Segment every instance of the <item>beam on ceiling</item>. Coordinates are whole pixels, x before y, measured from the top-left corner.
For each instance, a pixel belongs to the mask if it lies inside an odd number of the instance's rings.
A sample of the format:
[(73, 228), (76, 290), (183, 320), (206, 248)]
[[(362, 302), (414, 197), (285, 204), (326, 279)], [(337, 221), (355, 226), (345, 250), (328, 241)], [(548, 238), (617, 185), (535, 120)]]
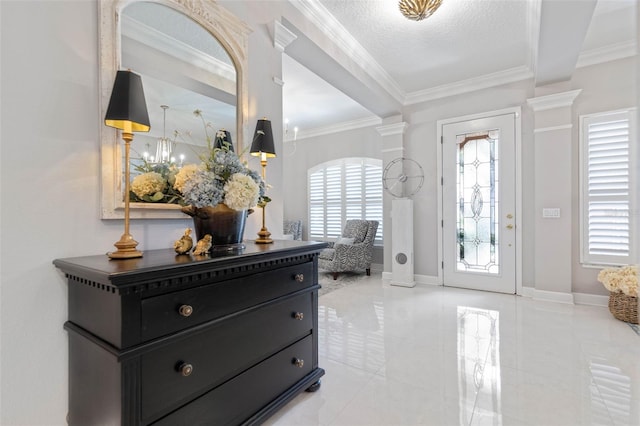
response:
[(597, 0), (542, 0), (541, 9), (541, 18), (539, 35), (538, 52), (535, 70), (535, 78), (537, 86), (569, 80), (574, 72), (583, 43), (596, 6)]

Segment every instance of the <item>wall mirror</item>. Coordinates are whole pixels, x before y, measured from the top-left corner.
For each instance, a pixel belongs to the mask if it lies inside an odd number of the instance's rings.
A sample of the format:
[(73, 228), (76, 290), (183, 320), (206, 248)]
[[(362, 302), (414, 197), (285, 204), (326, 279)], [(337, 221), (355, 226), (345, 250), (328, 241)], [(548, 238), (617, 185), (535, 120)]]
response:
[[(198, 154), (206, 146), (205, 123), (211, 123), (207, 129), (210, 134), (218, 130), (227, 130), (232, 138), (235, 151), (240, 152), (246, 147), (247, 89), (246, 74), (249, 27), (229, 12), (212, 1), (160, 0), (100, 0), (100, 45), (101, 123), (108, 104), (116, 72), (120, 69), (130, 69), (142, 76), (151, 127), (150, 133), (136, 133), (132, 146), (132, 165), (141, 163), (143, 157), (147, 162), (172, 161), (178, 165), (198, 162)], [(124, 218), (123, 146), (119, 134), (114, 129), (101, 125), (102, 196), (102, 219)], [(186, 218), (177, 204), (131, 202), (130, 218)], [(169, 155), (159, 141), (170, 144), (172, 151)], [(202, 110), (202, 118), (192, 114), (195, 109)]]

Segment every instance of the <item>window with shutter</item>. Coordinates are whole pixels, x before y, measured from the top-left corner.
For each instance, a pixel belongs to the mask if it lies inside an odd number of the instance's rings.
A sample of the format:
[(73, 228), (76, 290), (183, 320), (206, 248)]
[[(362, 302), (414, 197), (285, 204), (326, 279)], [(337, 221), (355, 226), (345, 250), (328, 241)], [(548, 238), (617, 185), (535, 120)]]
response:
[(340, 236), (347, 219), (354, 219), (379, 220), (379, 225), (375, 240), (376, 244), (382, 244), (382, 160), (367, 158), (345, 158), (338, 160), (323, 163), (309, 170), (308, 177), (309, 199), (309, 238), (331, 240)]
[(635, 133), (633, 110), (611, 112), (581, 116), (581, 178), (582, 200), (581, 218), (582, 238), (581, 262), (585, 264), (602, 265), (622, 265), (632, 263), (635, 255), (634, 251), (636, 235), (633, 231), (635, 224), (631, 213), (634, 209), (633, 185), (632, 172), (634, 168), (631, 142)]

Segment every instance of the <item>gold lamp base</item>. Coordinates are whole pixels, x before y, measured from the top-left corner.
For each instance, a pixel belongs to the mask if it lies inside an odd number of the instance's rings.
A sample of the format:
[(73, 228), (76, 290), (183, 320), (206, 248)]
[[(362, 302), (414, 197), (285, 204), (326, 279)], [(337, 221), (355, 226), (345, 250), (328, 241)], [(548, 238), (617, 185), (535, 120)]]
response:
[(270, 237), (271, 233), (264, 227), (256, 234), (260, 237), (255, 240), (255, 243), (260, 244), (268, 244), (273, 243), (273, 241)]
[(134, 240), (131, 235), (126, 233), (121, 236), (121, 239), (113, 245), (118, 249), (114, 252), (107, 253), (107, 257), (114, 259), (121, 259), (138, 258), (143, 256), (142, 252), (136, 249), (138, 242)]
[[(255, 241), (256, 244), (269, 244), (274, 242), (270, 237), (271, 233), (267, 230), (265, 222), (265, 215), (266, 203), (262, 207), (262, 226), (261, 230), (257, 233), (259, 238), (258, 237)], [(263, 168), (263, 177), (264, 175), (264, 166)]]

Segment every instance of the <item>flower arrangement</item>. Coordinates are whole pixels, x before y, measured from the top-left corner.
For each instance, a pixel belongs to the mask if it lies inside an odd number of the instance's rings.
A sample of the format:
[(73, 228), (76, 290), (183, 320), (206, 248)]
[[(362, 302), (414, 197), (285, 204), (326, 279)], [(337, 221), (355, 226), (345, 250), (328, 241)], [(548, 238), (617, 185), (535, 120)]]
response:
[(214, 207), (223, 202), (231, 209), (239, 211), (253, 208), (257, 205), (263, 205), (271, 200), (265, 195), (266, 184), (258, 173), (248, 168), (225, 140), (224, 130), (215, 132), (215, 139), (211, 137), (213, 125), (205, 120), (200, 110), (195, 110), (194, 115), (202, 120), (206, 137), (207, 151), (199, 156), (201, 160), (201, 164), (189, 164), (179, 167), (174, 164), (164, 164), (154, 165), (143, 159), (142, 165), (135, 167), (140, 174), (133, 179), (131, 186), (131, 200), (141, 202), (162, 202), (198, 208)]
[(634, 297), (638, 296), (638, 265), (630, 265), (618, 268), (606, 268), (600, 271), (597, 278), (604, 286), (608, 290), (613, 293), (622, 293), (628, 296)]

